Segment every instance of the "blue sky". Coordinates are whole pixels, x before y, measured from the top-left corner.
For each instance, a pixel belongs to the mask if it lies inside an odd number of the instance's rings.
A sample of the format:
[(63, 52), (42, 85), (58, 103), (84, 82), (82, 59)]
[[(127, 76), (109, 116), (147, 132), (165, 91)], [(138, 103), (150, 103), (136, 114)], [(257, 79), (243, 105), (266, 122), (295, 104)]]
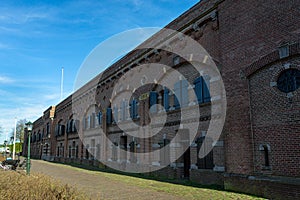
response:
[[(98, 44), (114, 35), (130, 29), (145, 27), (163, 27), (198, 2), (197, 0), (176, 1), (172, 0), (134, 0), (68, 1), (40, 1), (2, 0), (0, 4), (0, 94), (0, 125), (3, 131), (0, 137), (1, 144), (8, 133), (12, 131), (15, 119), (27, 119), (33, 121), (42, 115), (43, 111), (51, 105), (55, 105), (60, 102), (60, 90), (61, 68), (64, 67), (64, 98), (72, 93), (77, 72), (86, 57)], [(104, 69), (98, 69), (100, 73)]]

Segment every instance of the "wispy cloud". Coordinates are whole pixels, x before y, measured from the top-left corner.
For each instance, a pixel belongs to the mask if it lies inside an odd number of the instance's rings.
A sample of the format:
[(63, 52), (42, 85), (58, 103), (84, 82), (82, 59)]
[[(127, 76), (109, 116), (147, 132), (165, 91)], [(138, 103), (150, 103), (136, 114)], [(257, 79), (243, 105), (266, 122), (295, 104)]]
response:
[(16, 117), (18, 121), (19, 120), (22, 119), (26, 119), (32, 121), (36, 120), (37, 118), (41, 116), (43, 111), (47, 108), (48, 104), (47, 106), (41, 105), (33, 105), (29, 106), (25, 106), (13, 108), (8, 108), (1, 106), (0, 109), (0, 124), (1, 126), (4, 130), (2, 134), (2, 139), (4, 138), (7, 133), (9, 138), (11, 136), (9, 135), (12, 131), (14, 127), (14, 122)]
[[(0, 76), (0, 84), (9, 84), (15, 82), (14, 80), (9, 77), (1, 75)], [(0, 47), (1, 49), (1, 45), (0, 43)]]

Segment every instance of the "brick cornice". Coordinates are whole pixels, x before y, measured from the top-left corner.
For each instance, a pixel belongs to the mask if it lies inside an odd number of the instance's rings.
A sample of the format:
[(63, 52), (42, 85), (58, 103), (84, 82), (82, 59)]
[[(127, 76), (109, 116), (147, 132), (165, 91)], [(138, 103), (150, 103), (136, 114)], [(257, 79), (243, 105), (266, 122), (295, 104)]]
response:
[(279, 53), (279, 49), (276, 50), (268, 54), (254, 62), (248, 66), (243, 69), (245, 70), (242, 70), (243, 75), (248, 78), (253, 74), (262, 68), (267, 65), (275, 62), (281, 60), (298, 55), (300, 55), (300, 43), (298, 42), (296, 43), (290, 44), (288, 45), (289, 51), (289, 56), (282, 58), (280, 58)]

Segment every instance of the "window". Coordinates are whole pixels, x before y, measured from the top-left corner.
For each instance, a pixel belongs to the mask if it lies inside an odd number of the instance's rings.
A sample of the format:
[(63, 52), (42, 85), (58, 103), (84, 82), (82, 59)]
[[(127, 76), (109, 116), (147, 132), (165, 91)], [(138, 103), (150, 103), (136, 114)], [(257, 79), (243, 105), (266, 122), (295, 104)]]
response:
[(155, 91), (151, 91), (149, 95), (149, 104), (150, 112), (152, 113), (156, 113), (157, 111), (157, 107), (156, 103), (157, 105), (157, 101), (158, 93)]
[(63, 125), (59, 125), (59, 130), (58, 135), (61, 136), (65, 134), (65, 126)]
[[(208, 138), (206, 138), (210, 141), (204, 143), (203, 144), (205, 137), (199, 137), (196, 142), (197, 146), (197, 154), (199, 154), (200, 148), (204, 148), (204, 153), (205, 151), (206, 155), (204, 158), (199, 158), (199, 155), (197, 155), (197, 165), (199, 169), (213, 169), (214, 165), (213, 160), (213, 149), (209, 148), (212, 146), (212, 140)], [(206, 146), (203, 146), (204, 145)]]
[(134, 98), (131, 102), (130, 111), (130, 115), (132, 119), (137, 119), (138, 115), (138, 111), (137, 100), (135, 99)]
[(63, 136), (65, 133), (65, 126), (61, 124), (57, 124), (59, 125), (56, 125), (55, 130), (55, 135), (56, 137), (61, 136)]
[(101, 125), (102, 125), (102, 113), (103, 112), (99, 111), (98, 116), (98, 124)]
[(165, 138), (159, 143), (159, 144), (162, 149), (160, 151), (160, 161), (161, 165), (168, 165), (170, 162), (170, 146), (168, 145), (170, 142), (171, 141)]
[(60, 147), (58, 145), (57, 150), (57, 155), (55, 156), (59, 157), (60, 153)]
[(179, 109), (180, 107), (184, 107), (188, 105), (188, 81), (186, 80), (181, 80), (176, 83), (175, 82), (174, 89), (174, 103), (175, 109)]
[(72, 120), (70, 120), (67, 122), (66, 133), (70, 133), (71, 131), (72, 124)]
[(41, 141), (41, 134), (40, 129), (37, 136), (37, 141)]
[(209, 85), (205, 84), (208, 83), (209, 83), (209, 76), (204, 76), (206, 77), (200, 76), (202, 77), (198, 77), (194, 82), (195, 88), (194, 88), (197, 98), (197, 100), (199, 104), (209, 102), (211, 101), (209, 89)]
[(117, 123), (118, 121), (118, 108), (115, 104), (113, 111), (113, 122)]
[(127, 160), (127, 136), (121, 136), (120, 139), (120, 149), (124, 150), (122, 152), (121, 150), (120, 157), (121, 162), (126, 162)]
[(86, 145), (85, 152), (85, 159), (89, 159), (89, 145)]
[(86, 128), (86, 119), (87, 118), (83, 117), (82, 124), (83, 130), (87, 129)]
[(95, 140), (96, 139), (91, 139), (91, 145), (90, 149), (89, 149), (91, 154), (90, 159), (94, 159), (96, 151)]
[(64, 147), (62, 143), (59, 144), (61, 145), (57, 147), (57, 156), (59, 157), (63, 157), (64, 153)]
[(51, 124), (47, 123), (46, 128), (46, 135), (49, 136), (50, 132), (50, 125)]
[(69, 146), (69, 158), (73, 157), (72, 156), (72, 148), (70, 144)]
[(300, 87), (300, 71), (297, 69), (286, 69), (288, 70), (284, 70), (279, 76), (277, 82), (277, 86), (280, 91), (287, 93), (292, 92), (296, 90)]
[(107, 124), (111, 124), (112, 122), (112, 110), (109, 106), (109, 108), (107, 108), (106, 118), (107, 122)]
[(75, 157), (78, 158), (78, 153), (79, 153), (78, 149), (78, 145), (76, 145), (75, 150)]
[(136, 145), (137, 145), (135, 141), (133, 141), (129, 144), (130, 150), (130, 152), (133, 152), (130, 154), (130, 158), (129, 159), (131, 163), (136, 163), (137, 162), (137, 158), (135, 154), (136, 152)]
[(263, 144), (261, 144), (259, 147), (259, 149), (263, 154), (263, 159), (264, 161), (262, 169), (265, 170), (269, 170), (271, 169), (270, 164), (270, 154), (269, 156), (270, 150), (270, 145), (266, 144), (261, 145)]
[(269, 158), (269, 151), (267, 146), (265, 144), (263, 148), (264, 148), (264, 153), (265, 163), (265, 167), (270, 167)]
[(164, 87), (163, 102), (164, 107), (167, 112), (169, 109), (169, 89), (165, 87)]
[(281, 46), (279, 49), (279, 56), (280, 58), (284, 58), (289, 56), (289, 46), (288, 45), (284, 45), (285, 46)]
[(96, 122), (95, 124), (96, 119), (96, 115), (97, 114), (93, 113), (92, 114), (90, 117), (90, 128), (95, 128), (95, 126)]
[(123, 100), (121, 104), (121, 120), (123, 120), (123, 121), (127, 120), (127, 104), (126, 100)]
[(33, 142), (36, 142), (36, 133), (34, 133), (33, 138)]
[(76, 133), (78, 128), (79, 128), (79, 120), (73, 120), (72, 118), (71, 125), (71, 132)]
[(73, 159), (75, 155), (76, 157), (76, 143), (74, 140), (72, 143), (72, 149), (71, 156)]
[(112, 145), (112, 159), (113, 161), (117, 161), (118, 157), (118, 152), (117, 151), (118, 145), (115, 141)]
[(87, 120), (86, 123), (86, 129), (92, 128), (91, 127), (91, 116), (89, 116), (85, 119)]

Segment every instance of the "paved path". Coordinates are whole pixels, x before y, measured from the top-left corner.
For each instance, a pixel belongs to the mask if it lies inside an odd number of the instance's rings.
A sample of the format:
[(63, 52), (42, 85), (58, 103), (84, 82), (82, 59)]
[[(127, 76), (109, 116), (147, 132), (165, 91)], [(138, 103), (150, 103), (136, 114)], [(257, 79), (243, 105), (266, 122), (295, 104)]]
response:
[[(156, 191), (149, 188), (144, 188), (123, 182), (118, 181), (113, 179), (108, 176), (105, 176), (106, 173), (100, 172), (91, 171), (77, 168), (65, 165), (57, 164), (39, 160), (32, 160), (32, 165), (31, 172), (36, 172), (45, 174), (59, 180), (63, 183), (69, 184), (75, 186), (81, 190), (82, 190), (92, 197), (92, 199), (143, 199), (147, 200), (160, 199), (170, 199), (174, 200), (178, 199), (182, 199), (184, 198), (163, 192)], [(150, 180), (148, 184), (151, 184)]]

